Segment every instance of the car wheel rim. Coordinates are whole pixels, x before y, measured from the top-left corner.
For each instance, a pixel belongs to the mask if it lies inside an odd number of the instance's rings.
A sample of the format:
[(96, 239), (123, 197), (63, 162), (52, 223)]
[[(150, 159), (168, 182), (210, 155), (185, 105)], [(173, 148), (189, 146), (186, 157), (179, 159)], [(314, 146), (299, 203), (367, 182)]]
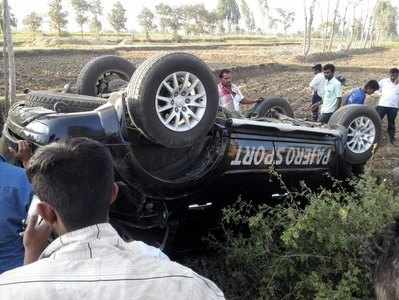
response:
[(175, 73), (168, 75), (161, 83), (157, 91), (155, 102), (155, 106), (158, 117), (164, 126), (175, 132), (184, 132), (192, 129), (200, 123), (206, 111), (207, 99), (206, 93), (204, 85), (197, 76), (189, 72), (175, 72)]
[(363, 153), (367, 151), (371, 148), (374, 143), (376, 134), (376, 130), (375, 126), (373, 122), (370, 118), (362, 116), (355, 119), (351, 122), (348, 128), (348, 134), (347, 147), (353, 152), (358, 154)]

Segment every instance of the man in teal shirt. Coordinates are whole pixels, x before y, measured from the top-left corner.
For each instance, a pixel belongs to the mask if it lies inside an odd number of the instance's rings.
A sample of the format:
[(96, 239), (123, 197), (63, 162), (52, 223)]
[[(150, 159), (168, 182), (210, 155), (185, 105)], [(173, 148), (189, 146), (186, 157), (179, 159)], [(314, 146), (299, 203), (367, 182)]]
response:
[(324, 92), (322, 98), (322, 102), (320, 112), (321, 114), (319, 122), (323, 123), (328, 123), (329, 120), (334, 112), (340, 107), (342, 99), (342, 86), (340, 81), (334, 77), (335, 71), (335, 66), (331, 64), (326, 64), (323, 68), (325, 79), (326, 79), (324, 87)]

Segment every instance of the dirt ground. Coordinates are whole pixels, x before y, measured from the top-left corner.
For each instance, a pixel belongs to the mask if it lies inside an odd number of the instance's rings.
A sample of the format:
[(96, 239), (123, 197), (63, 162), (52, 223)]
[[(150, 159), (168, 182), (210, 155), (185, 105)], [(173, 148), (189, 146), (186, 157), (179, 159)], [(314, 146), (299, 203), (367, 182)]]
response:
[[(69, 82), (74, 82), (82, 66), (98, 54), (94, 52), (80, 53), (67, 52), (63, 54), (55, 54), (21, 55), (16, 57), (17, 73), (17, 90), (20, 94), (26, 87), (32, 90), (53, 89), (59, 89)], [(271, 72), (261, 76), (251, 76), (236, 82), (241, 86), (243, 93), (251, 97), (268, 96), (283, 96), (288, 98), (294, 109), (296, 116), (302, 118), (309, 117), (310, 92), (307, 88), (308, 84), (312, 77), (310, 70), (294, 68), (286, 70)], [(299, 64), (295, 57), (301, 54), (301, 47), (294, 45), (265, 47), (260, 46), (254, 47), (245, 46), (227, 47), (219, 49), (195, 50), (186, 51), (196, 55), (203, 59), (213, 68), (260, 64), (277, 63), (285, 65)], [(354, 87), (362, 86), (369, 79), (380, 79), (388, 75), (380, 69), (388, 69), (393, 66), (399, 65), (399, 49), (394, 48), (368, 54), (354, 55), (350, 57), (337, 59), (332, 61), (337, 66), (337, 70), (347, 78), (345, 92)], [(389, 170), (393, 167), (399, 166), (399, 149), (386, 144), (386, 125), (384, 121), (384, 141), (373, 162), (373, 169), (382, 170)], [(116, 53), (108, 53), (122, 56), (137, 64), (159, 51), (135, 51), (120, 51)], [(4, 82), (0, 81), (0, 96), (4, 95)], [(370, 98), (367, 103), (374, 105), (378, 99)], [(345, 67), (345, 71), (340, 71), (340, 67)], [(379, 68), (379, 70), (373, 70), (369, 68)], [(0, 63), (0, 73), (3, 68)]]
[[(58, 89), (63, 87), (67, 82), (74, 81), (79, 73), (80, 69), (91, 59), (99, 55), (95, 52), (81, 53), (76, 54), (73, 51), (62, 54), (58, 54), (18, 55), (16, 57), (17, 85), (17, 91), (22, 92), (25, 88), (29, 88), (33, 90), (48, 89)], [(300, 46), (289, 46), (263, 47), (262, 46), (256, 47), (243, 46), (235, 47), (227, 47), (220, 49), (198, 50), (186, 51), (194, 54), (205, 60), (213, 68), (218, 68), (228, 66), (247, 65), (269, 63), (277, 62), (282, 63), (289, 63), (291, 59), (300, 51)], [(126, 58), (132, 62), (138, 64), (147, 58), (159, 52), (160, 51), (143, 51), (136, 50), (132, 51), (118, 51), (115, 53), (109, 52)], [(0, 96), (4, 94), (4, 83), (0, 81)], [(0, 74), (3, 69), (2, 60), (0, 63)]]

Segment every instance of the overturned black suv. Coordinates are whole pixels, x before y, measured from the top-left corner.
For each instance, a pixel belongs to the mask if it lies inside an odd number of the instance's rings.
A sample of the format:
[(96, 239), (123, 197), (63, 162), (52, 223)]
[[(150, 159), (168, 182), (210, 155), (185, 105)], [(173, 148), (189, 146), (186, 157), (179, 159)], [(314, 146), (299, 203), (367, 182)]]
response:
[[(125, 239), (135, 238), (138, 231), (166, 229), (189, 210), (212, 208), (218, 210), (241, 194), (253, 199), (266, 200), (273, 194), (281, 192), (280, 178), (290, 187), (304, 181), (309, 185), (319, 185), (331, 177), (344, 178), (360, 172), (371, 156), (380, 139), (381, 131), (381, 122), (375, 110), (366, 106), (354, 105), (342, 107), (332, 117), (327, 126), (294, 118), (288, 101), (282, 98), (267, 98), (247, 113), (247, 117), (234, 117), (218, 107), (219, 98), (214, 75), (207, 65), (194, 56), (186, 53), (167, 53), (148, 59), (136, 69), (126, 60), (113, 56), (103, 56), (92, 61), (82, 69), (77, 82), (77, 94), (44, 92), (31, 92), (25, 101), (12, 106), (2, 134), (2, 153), (7, 156), (7, 146), (15, 147), (18, 140), (27, 140), (36, 148), (61, 139), (73, 137), (88, 137), (100, 141), (109, 147), (114, 159), (116, 179), (120, 186), (120, 198), (112, 208), (111, 221)], [(167, 234), (162, 239), (164, 246)]]

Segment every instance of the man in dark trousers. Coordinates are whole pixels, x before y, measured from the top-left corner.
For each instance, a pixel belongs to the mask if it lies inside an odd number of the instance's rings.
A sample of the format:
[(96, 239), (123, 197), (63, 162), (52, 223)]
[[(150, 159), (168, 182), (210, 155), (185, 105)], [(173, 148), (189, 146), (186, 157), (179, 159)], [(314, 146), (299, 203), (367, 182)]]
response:
[(309, 85), (313, 93), (312, 98), (312, 120), (316, 122), (318, 120), (319, 110), (319, 105), (313, 105), (316, 104), (320, 104), (322, 100), (322, 96), (324, 92), (324, 88), (325, 80), (324, 74), (322, 71), (322, 66), (321, 64), (317, 64), (312, 67), (312, 69), (315, 75)]
[(393, 68), (389, 70), (390, 77), (382, 79), (379, 83), (381, 96), (378, 105), (376, 109), (382, 120), (387, 115), (388, 123), (388, 130), (389, 140), (391, 144), (395, 145), (395, 120), (398, 112), (399, 102), (399, 69)]

